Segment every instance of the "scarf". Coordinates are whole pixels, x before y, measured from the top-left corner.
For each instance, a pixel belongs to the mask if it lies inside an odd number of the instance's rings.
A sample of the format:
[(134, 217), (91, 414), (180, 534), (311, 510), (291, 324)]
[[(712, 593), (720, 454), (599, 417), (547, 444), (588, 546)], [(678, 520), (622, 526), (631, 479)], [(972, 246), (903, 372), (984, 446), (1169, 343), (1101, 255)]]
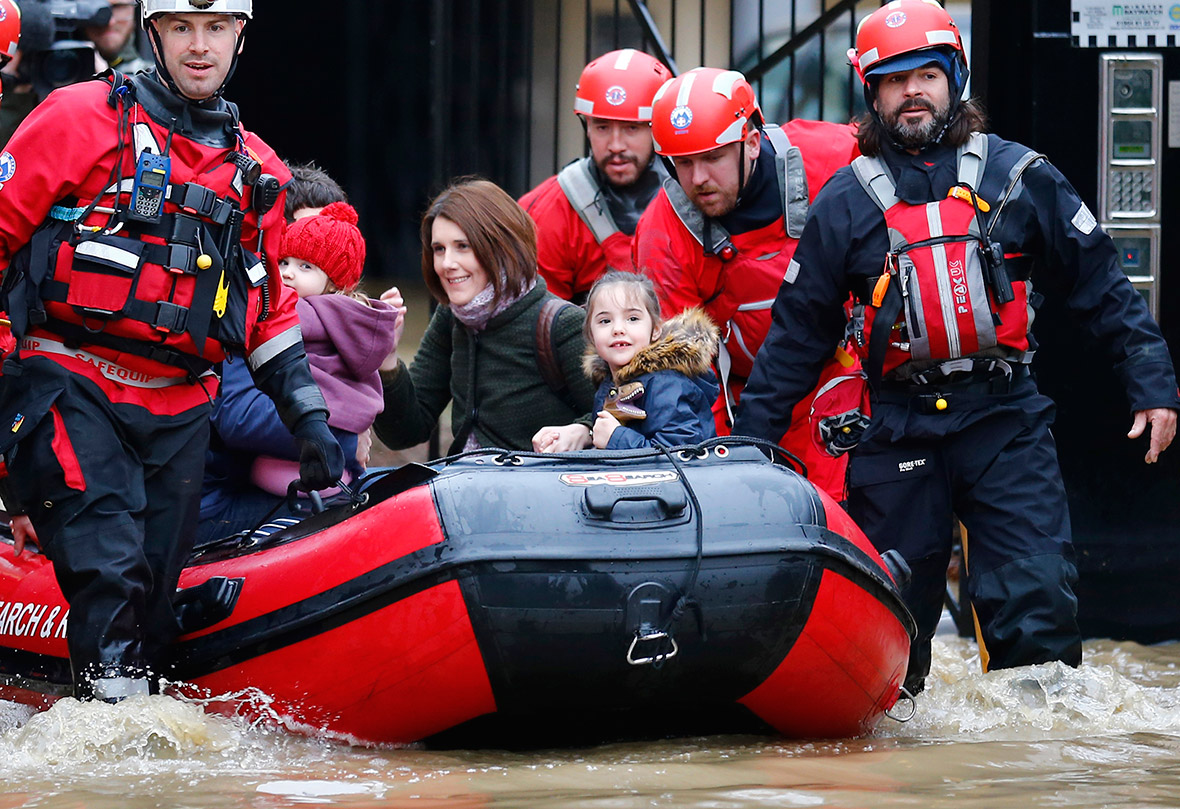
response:
[[(452, 313), (465, 327), (474, 332), (481, 332), (490, 320), (502, 312), (534, 288), (536, 284), (535, 278), (527, 283), (523, 289), (516, 293), (506, 292), (495, 306), (492, 305), (495, 292), (494, 286), (490, 283), (469, 302), (461, 305), (451, 305)], [(508, 287), (506, 273), (501, 271), (501, 288), (506, 289)]]

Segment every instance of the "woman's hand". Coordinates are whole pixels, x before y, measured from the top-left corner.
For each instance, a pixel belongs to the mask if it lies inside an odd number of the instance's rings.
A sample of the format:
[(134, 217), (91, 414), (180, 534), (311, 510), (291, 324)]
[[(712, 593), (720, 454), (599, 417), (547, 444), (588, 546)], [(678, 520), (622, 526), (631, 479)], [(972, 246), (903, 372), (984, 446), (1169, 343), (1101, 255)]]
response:
[(615, 416), (604, 410), (598, 413), (593, 429), (593, 443), (596, 448), (601, 449), (606, 449), (612, 434), (621, 424)]
[(386, 372), (394, 370), (397, 366), (397, 349), (404, 331), (405, 321), (405, 315), (407, 311), (403, 296), (395, 285), (381, 294), (380, 300), (390, 305), (397, 312), (394, 329), (394, 348), (379, 367), (379, 371)]
[(36, 532), (28, 516), (23, 514), (11, 515), (10, 524), (14, 539), (14, 558), (20, 556), (23, 552), (27, 541), (36, 547), (40, 547)]
[(545, 453), (563, 452), (574, 451), (588, 447), (590, 443), (590, 430), (582, 424), (569, 424), (571, 425), (542, 427), (533, 437), (532, 442), (534, 451)]

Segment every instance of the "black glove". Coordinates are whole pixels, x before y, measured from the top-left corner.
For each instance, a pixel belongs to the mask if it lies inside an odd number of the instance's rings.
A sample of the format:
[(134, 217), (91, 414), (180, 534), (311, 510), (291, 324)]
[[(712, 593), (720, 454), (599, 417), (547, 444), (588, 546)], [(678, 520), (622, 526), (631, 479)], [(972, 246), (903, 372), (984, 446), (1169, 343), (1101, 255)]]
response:
[(315, 411), (302, 417), (293, 431), (300, 454), (300, 476), (301, 488), (307, 491), (326, 489), (334, 485), (342, 477), (344, 466), (344, 456), (339, 444), (329, 429), (322, 411)]

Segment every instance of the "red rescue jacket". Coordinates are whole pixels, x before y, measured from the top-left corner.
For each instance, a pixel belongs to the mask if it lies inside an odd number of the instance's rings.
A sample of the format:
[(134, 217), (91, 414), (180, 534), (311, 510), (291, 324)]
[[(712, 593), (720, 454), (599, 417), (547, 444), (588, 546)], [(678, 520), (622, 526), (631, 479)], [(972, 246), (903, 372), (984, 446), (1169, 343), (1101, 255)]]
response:
[[(111, 223), (108, 210), (114, 201), (112, 178), (122, 181), (122, 205), (126, 207), (137, 158), (135, 140), (129, 132), (119, 153), (120, 110), (108, 102), (111, 82), (87, 81), (55, 91), (33, 111), (8, 144), (0, 161), (8, 167), (0, 196), (0, 264), (9, 272), (23, 261), (44, 263), (30, 243), (53, 227), (60, 236), (50, 242), (42, 302), (47, 321), (29, 324), (21, 354), (40, 353), (96, 382), (115, 401), (134, 402), (158, 413), (177, 413), (202, 402), (217, 389), (211, 375), (201, 385), (161, 383), (192, 376), (174, 362), (160, 361), (124, 348), (145, 347), (193, 358), (201, 368), (224, 358), (226, 337), (237, 332), (244, 354), (274, 354), (299, 337), (293, 294), (282, 285), (276, 267), (284, 224), (281, 198), (260, 220), (251, 206), (252, 190), (237, 183), (238, 168), (225, 158), (237, 150), (261, 163), (261, 170), (285, 183), (291, 175), (266, 143), (241, 127), (238, 150), (212, 147), (175, 134), (170, 145), (172, 196), (164, 204), (165, 214), (176, 214), (184, 203), (206, 211), (214, 197), (243, 209), (239, 244), (230, 246), (225, 256), (207, 246), (208, 235), (216, 230), (201, 231), (192, 250), (173, 253), (171, 238), (122, 227), (96, 239), (86, 228), (105, 228)], [(139, 132), (140, 145), (153, 141), (157, 148), (168, 140), (168, 130), (150, 118), (139, 104), (131, 104), (128, 120)], [(224, 309), (234, 283), (240, 311), (236, 327), (231, 327)], [(67, 220), (98, 197), (98, 207), (77, 229)], [(233, 275), (226, 258), (241, 245), (241, 262), (250, 272)], [(189, 325), (203, 320), (209, 320), (208, 335), (198, 341)], [(197, 270), (196, 256), (215, 255), (211, 270)], [(94, 342), (77, 339), (79, 327), (95, 333)], [(189, 219), (206, 222), (198, 211), (188, 210)], [(109, 315), (124, 308), (137, 316)], [(184, 194), (190, 183), (205, 189)], [(250, 256), (266, 255), (265, 265)], [(174, 261), (186, 267), (165, 268)]]
[[(585, 295), (595, 281), (609, 269), (632, 271), (632, 238), (616, 228), (606, 212), (603, 232), (597, 235), (577, 212), (559, 181), (559, 175), (554, 175), (521, 197), (519, 203), (532, 217), (537, 224), (538, 269), (552, 293), (566, 300)], [(579, 170), (590, 158), (584, 158), (564, 168), (563, 173)]]
[[(769, 327), (771, 307), (791, 263), (798, 238), (789, 236), (784, 215), (762, 228), (728, 236), (737, 253), (727, 261), (706, 251), (698, 237), (685, 226), (664, 189), (658, 194), (641, 219), (634, 240), (635, 266), (651, 277), (659, 294), (665, 318), (693, 306), (702, 307), (720, 328), (731, 367), (718, 375), (727, 380), (715, 409), (719, 434), (727, 434), (730, 429), (725, 396), (735, 405)], [(793, 146), (800, 150), (806, 174), (807, 198), (809, 203), (829, 177), (858, 154), (855, 127), (815, 121), (791, 120), (781, 127)], [(790, 429), (780, 444), (806, 462), (812, 480), (842, 500), (845, 459), (828, 456), (811, 442), (808, 423), (811, 396), (797, 406)], [(819, 384), (849, 369), (833, 359)]]

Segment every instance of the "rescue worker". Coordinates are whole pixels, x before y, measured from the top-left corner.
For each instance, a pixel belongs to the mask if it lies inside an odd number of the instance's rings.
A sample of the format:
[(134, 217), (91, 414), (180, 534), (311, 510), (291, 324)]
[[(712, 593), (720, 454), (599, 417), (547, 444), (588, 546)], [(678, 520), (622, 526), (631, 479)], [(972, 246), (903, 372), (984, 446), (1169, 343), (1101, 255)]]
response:
[[(769, 309), (790, 263), (812, 198), (828, 178), (856, 155), (855, 129), (850, 126), (816, 121), (793, 120), (781, 127), (766, 124), (752, 88), (741, 72), (698, 67), (663, 85), (652, 104), (652, 131), (656, 152), (668, 161), (671, 176), (641, 219), (634, 238), (635, 266), (654, 281), (666, 317), (700, 306), (721, 330), (722, 342), (716, 366), (722, 390), (714, 409), (718, 435), (729, 434), (733, 410), (770, 322)], [(803, 415), (788, 434), (781, 432), (772, 438), (805, 462), (811, 479), (838, 500), (843, 499), (845, 460), (823, 452), (810, 440), (805, 403), (799, 406)], [(845, 354), (845, 365), (832, 359), (831, 375), (847, 372), (854, 362)], [(827, 356), (832, 357), (838, 343), (834, 339)]]
[(153, 690), (166, 662), (165, 647), (180, 630), (172, 599), (193, 540), (211, 405), (219, 383), (211, 368), (222, 359), (245, 362), (300, 444), (302, 485), (321, 489), (339, 478), (344, 459), (327, 426), (327, 409), (310, 373), (290, 292), (283, 287), (276, 265), (284, 221), (281, 188), (290, 176), (271, 148), (239, 124), (237, 108), (221, 97), (241, 51), (252, 0), (142, 0), (140, 21), (152, 45), (157, 69), (130, 77), (115, 73), (54, 91), (23, 123), (0, 158), (0, 265), (5, 266), (3, 288), (19, 351), (4, 363), (0, 401), (9, 489), (25, 508), (70, 607), (67, 637), (76, 696), (114, 701)]
[(577, 86), (574, 110), (582, 121), (590, 146), (590, 156), (574, 161), (518, 200), (538, 225), (538, 269), (554, 295), (581, 303), (594, 282), (609, 269), (632, 270), (631, 239), (641, 214), (658, 191), (663, 172), (653, 153), (651, 138), (651, 98), (672, 73), (654, 57), (633, 49), (622, 49), (602, 55), (585, 66)]
[(152, 68), (152, 63), (140, 52), (137, 33), (139, 29), (137, 19), (139, 15), (137, 0), (110, 0), (111, 12), (110, 20), (106, 26), (87, 26), (82, 29), (86, 38), (94, 44), (96, 50), (108, 66), (126, 74), (144, 71)]
[(845, 330), (844, 302), (851, 292), (857, 301), (854, 319), (870, 388), (871, 422), (849, 460), (849, 511), (880, 551), (897, 548), (913, 571), (903, 595), (918, 624), (905, 685), (913, 693), (923, 688), (942, 605), (954, 513), (965, 527), (966, 590), (979, 627), (984, 670), (1058, 660), (1076, 667), (1081, 659), (1069, 517), (1050, 426), (1054, 405), (1039, 392), (1028, 366), (1035, 346), (1029, 332), (1038, 298), (1032, 284), (1062, 291), (1081, 325), (1113, 361), (1134, 414), (1131, 439), (1150, 429), (1149, 464), (1172, 442), (1180, 400), (1168, 348), (1142, 300), (1118, 266), (1116, 248), (1073, 188), (1043, 156), (984, 131), (983, 111), (972, 101), (960, 101), (969, 72), (958, 29), (944, 8), (927, 0), (894, 0), (863, 19), (850, 57), (863, 81), (869, 112), (860, 125), (861, 158), (836, 174), (819, 195), (773, 310), (773, 323), (747, 386), (734, 431), (752, 436), (778, 436), (791, 418), (791, 408), (814, 385), (831, 343)]

